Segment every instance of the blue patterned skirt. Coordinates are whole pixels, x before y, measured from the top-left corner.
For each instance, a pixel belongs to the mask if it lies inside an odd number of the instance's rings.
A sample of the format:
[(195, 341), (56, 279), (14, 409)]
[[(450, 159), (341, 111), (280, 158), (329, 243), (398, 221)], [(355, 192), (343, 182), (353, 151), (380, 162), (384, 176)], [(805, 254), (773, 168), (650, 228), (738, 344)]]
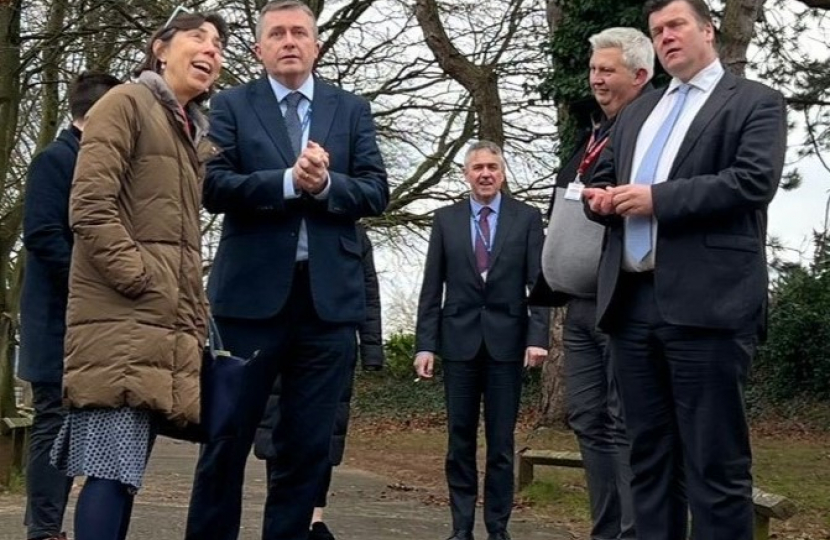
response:
[(54, 466), (71, 477), (86, 476), (118, 481), (137, 490), (141, 487), (149, 456), (155, 438), (152, 412), (126, 407), (115, 409), (71, 409), (68, 414), (51, 451), (51, 461)]

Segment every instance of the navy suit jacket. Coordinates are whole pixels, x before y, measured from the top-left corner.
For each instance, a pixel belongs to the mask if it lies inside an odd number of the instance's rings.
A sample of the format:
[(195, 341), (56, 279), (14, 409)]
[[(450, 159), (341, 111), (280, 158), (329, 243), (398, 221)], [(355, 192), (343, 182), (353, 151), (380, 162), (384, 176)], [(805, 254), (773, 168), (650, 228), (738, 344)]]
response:
[(543, 234), (541, 213), (532, 207), (503, 194), (494, 241), (487, 281), (483, 281), (476, 268), (470, 224), (471, 208), (468, 199), (436, 211), (432, 227), (419, 302), (416, 335), (416, 351), (431, 351), (448, 360), (473, 360), (484, 343), (491, 358), (497, 361), (522, 361), (527, 346), (548, 347), (549, 308), (527, 308), (528, 288), (539, 273)]
[(35, 157), (30, 166), (27, 179), (23, 221), (23, 240), (26, 251), (26, 264), (21, 301), (21, 340), (18, 375), (21, 379), (36, 383), (61, 383), (63, 370), (65, 323), (68, 293), (68, 280), (73, 240), (68, 218), (68, 206), (73, 175), (79, 149), (80, 131), (73, 127), (61, 131), (57, 138)]
[(364, 319), (366, 310), (361, 248), (356, 236), (355, 223), (360, 217), (380, 215), (387, 206), (389, 195), (386, 172), (376, 140), (376, 133), (369, 105), (365, 100), (316, 79), (308, 139), (319, 143), (329, 154), (330, 189), (325, 201), (308, 196), (286, 200), (283, 191), (283, 174), (296, 163), (280, 108), (267, 77), (222, 92), (211, 99), (210, 136), (223, 151), (209, 163), (204, 192), (204, 203), (209, 212), (224, 214), (221, 238), (209, 279), (208, 294), (213, 314), (222, 317), (261, 319), (273, 317), (281, 312), (290, 293), (300, 224), (305, 219), (308, 234), (309, 266), (312, 294), (317, 314), (322, 320), (340, 323), (358, 323)]
[[(739, 78), (727, 71), (690, 125), (666, 181), (652, 186), (653, 210), (658, 225), (654, 277), (656, 302), (661, 314), (669, 324), (740, 331), (762, 330), (767, 296), (768, 271), (765, 254), (767, 207), (776, 192), (782, 172), (786, 148), (786, 109), (783, 95), (759, 83)], [(654, 91), (629, 104), (620, 114), (611, 135), (611, 142), (604, 151), (591, 179), (591, 184), (623, 184), (630, 178), (637, 137), (642, 126), (662, 96), (662, 91)], [(598, 322), (605, 331), (614, 327), (614, 300), (617, 296), (624, 249), (624, 225), (621, 218), (596, 216), (588, 211), (589, 217), (607, 225), (605, 243), (599, 268), (598, 289)]]

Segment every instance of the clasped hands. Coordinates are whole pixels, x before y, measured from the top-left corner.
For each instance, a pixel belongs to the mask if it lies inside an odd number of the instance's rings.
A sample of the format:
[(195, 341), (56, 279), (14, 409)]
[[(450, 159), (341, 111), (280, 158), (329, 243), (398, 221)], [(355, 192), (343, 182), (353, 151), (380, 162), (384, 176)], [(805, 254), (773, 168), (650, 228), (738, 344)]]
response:
[(303, 149), (295, 164), (292, 169), (292, 173), (294, 185), (297, 190), (307, 192), (313, 195), (317, 195), (325, 189), (328, 179), (329, 154), (323, 147), (313, 141), (309, 141), (307, 146)]
[(625, 184), (627, 185), (590, 188), (585, 188), (582, 193), (583, 198), (587, 200), (589, 208), (593, 213), (604, 216), (617, 215), (625, 217), (638, 216), (653, 216), (653, 204), (651, 186), (642, 184)]

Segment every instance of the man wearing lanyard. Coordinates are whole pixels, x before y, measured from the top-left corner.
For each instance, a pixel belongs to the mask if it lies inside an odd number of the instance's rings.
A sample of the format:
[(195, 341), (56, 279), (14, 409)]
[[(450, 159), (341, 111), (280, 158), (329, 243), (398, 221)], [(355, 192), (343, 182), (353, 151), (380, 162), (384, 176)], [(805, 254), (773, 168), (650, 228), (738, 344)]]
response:
[(260, 350), (259, 356), (249, 365), (246, 397), (235, 406), (239, 424), (239, 436), (203, 445), (197, 465), (185, 539), (235, 540), (239, 532), (245, 466), (255, 433), (276, 377), (281, 377), (280, 421), (271, 436), (279, 459), (269, 464), (269, 480), (262, 536), (270, 540), (307, 538), (318, 488), (329, 465), (330, 440), (345, 379), (354, 358), (356, 326), (367, 317), (362, 252), (355, 225), (358, 219), (383, 213), (390, 195), (369, 104), (361, 98), (327, 84), (311, 75), (319, 50), (316, 19), (307, 4), (299, 0), (276, 0), (266, 3), (257, 22), (255, 51), (267, 72), (264, 77), (213, 96), (211, 103), (211, 137), (223, 151), (209, 163), (203, 199), (207, 211), (224, 214), (222, 235), (208, 283), (208, 298), (226, 346), (236, 355), (247, 357)]
[(501, 148), (488, 140), (472, 144), (466, 153), (464, 175), (471, 188), (469, 198), (435, 212), (418, 309), (415, 368), (420, 378), (432, 378), (436, 352), (442, 358), (449, 431), (446, 472), (450, 495), (453, 530), (451, 540), (472, 540), (478, 485), (476, 454), (480, 406), (483, 399), (485, 432), (487, 448), (484, 487), (484, 520), (489, 540), (510, 540), (507, 527), (513, 503), (513, 477), (514, 431), (519, 405), (523, 366), (534, 367), (546, 357), (548, 340), (548, 309), (527, 309), (527, 290), (538, 272), (543, 235), (542, 221), (539, 211), (500, 192), (505, 176), (505, 166)]
[(542, 272), (529, 298), (532, 305), (567, 306), (564, 328), (564, 355), (568, 420), (577, 437), (584, 463), (592, 516), (592, 540), (636, 539), (629, 483), (628, 448), (617, 392), (605, 346), (607, 337), (595, 329), (597, 270), (604, 228), (585, 217), (581, 197), (584, 182), (589, 179), (599, 156), (609, 140), (609, 133), (619, 111), (641, 94), (653, 75), (654, 54), (651, 42), (642, 32), (633, 28), (611, 28), (591, 37), (590, 86), (604, 116), (569, 161), (560, 169), (550, 204), (548, 233), (543, 247)]

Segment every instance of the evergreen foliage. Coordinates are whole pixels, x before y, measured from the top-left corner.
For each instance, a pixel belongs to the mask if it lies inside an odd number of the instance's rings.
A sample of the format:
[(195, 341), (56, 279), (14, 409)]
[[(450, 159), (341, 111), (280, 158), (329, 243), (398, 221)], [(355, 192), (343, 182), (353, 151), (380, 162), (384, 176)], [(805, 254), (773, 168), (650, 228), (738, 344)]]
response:
[(792, 266), (784, 270), (775, 282), (771, 297), (768, 340), (761, 349), (757, 360), (753, 379), (756, 392), (774, 401), (788, 400), (794, 398), (819, 399), (825, 400), (830, 398), (830, 244), (828, 234), (815, 234), (816, 250), (813, 263), (809, 266)]

